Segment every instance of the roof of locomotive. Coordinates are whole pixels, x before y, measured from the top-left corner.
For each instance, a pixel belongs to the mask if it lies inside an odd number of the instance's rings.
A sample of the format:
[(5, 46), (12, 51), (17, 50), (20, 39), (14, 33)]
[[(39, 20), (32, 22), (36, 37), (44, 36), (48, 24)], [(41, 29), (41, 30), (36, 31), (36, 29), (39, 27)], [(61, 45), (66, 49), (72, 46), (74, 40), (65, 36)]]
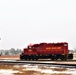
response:
[(51, 43), (47, 43), (43, 42), (44, 43), (35, 44), (31, 44), (27, 46), (37, 46), (42, 45), (53, 44), (69, 44), (66, 42), (61, 42), (53, 43), (55, 42)]
[(53, 43), (55, 42), (51, 43), (47, 43), (43, 42), (41, 43), (36, 44), (38, 43), (35, 44), (31, 44), (31, 43), (25, 48), (23, 49), (28, 49), (26, 48), (30, 46), (33, 47), (37, 47), (41, 45), (48, 45), (49, 44), (53, 45), (56, 44), (54, 45), (60, 44), (64, 45), (62, 44), (69, 44), (66, 42), (61, 42)]

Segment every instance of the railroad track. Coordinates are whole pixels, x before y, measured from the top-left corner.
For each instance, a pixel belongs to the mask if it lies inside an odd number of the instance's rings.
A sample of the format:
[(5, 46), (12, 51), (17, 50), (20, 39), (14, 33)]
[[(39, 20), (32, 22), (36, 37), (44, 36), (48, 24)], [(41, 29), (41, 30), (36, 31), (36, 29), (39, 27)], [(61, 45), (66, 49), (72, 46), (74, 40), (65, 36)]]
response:
[(32, 61), (26, 61), (14, 60), (0, 60), (0, 65), (3, 64), (9, 64), (7, 65), (12, 64), (20, 65), (27, 64), (43, 64), (54, 65), (58, 65), (71, 66), (76, 66), (76, 60), (63, 61), (51, 61), (45, 60), (47, 61), (43, 60), (34, 61), (30, 60)]

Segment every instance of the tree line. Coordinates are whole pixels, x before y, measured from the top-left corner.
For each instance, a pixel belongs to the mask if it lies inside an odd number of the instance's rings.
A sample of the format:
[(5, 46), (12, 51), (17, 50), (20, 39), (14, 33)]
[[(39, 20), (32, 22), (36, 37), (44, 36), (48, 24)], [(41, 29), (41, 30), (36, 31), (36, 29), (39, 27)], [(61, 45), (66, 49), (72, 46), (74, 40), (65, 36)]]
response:
[(1, 48), (0, 52), (0, 56), (3, 55), (18, 55), (22, 53), (22, 50), (20, 49), (16, 49), (12, 48), (8, 50), (2, 50)]

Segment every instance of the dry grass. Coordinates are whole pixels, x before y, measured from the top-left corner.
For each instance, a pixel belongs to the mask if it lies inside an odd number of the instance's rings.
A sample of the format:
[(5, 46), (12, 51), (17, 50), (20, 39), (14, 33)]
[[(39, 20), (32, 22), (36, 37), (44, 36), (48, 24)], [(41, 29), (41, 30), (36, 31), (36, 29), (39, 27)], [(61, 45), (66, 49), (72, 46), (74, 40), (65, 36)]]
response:
[[(1, 69), (8, 70), (12, 69), (14, 71), (20, 71), (17, 73), (12, 73), (15, 75), (70, 75), (72, 74), (61, 73), (57, 74), (57, 73), (52, 74), (37, 72), (39, 71), (35, 71), (31, 69), (32, 70), (26, 70), (27, 67), (23, 67), (22, 65), (0, 65), (0, 71)], [(67, 69), (62, 69), (60, 70), (60, 68), (50, 68), (50, 70), (62, 71), (65, 71)], [(45, 68), (40, 68), (43, 70)], [(46, 68), (45, 70), (47, 70)], [(48, 67), (48, 69), (49, 69), (49, 68)]]
[(10, 55), (6, 56), (0, 56), (0, 59), (20, 59), (20, 56), (18, 55)]
[(54, 75), (70, 75), (72, 74), (68, 74), (64, 73), (65, 74), (59, 73), (61, 74), (51, 74)]
[(14, 73), (14, 75), (44, 75), (40, 73), (35, 71), (25, 71), (21, 73)]

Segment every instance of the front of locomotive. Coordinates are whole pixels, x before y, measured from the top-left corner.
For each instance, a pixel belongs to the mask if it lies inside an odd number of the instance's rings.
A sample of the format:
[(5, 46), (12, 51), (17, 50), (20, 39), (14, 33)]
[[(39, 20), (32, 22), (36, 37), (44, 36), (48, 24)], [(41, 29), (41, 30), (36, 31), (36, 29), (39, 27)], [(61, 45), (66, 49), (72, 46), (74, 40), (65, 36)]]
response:
[(24, 50), (27, 48), (24, 48), (22, 53), (20, 55), (20, 60), (23, 60), (24, 58)]
[(20, 60), (28, 59), (26, 57), (27, 54), (28, 56), (30, 51), (31, 53), (32, 47), (31, 43), (30, 45), (29, 45), (25, 48), (24, 48), (22, 53), (20, 55)]
[(23, 49), (23, 53), (21, 53), (20, 58), (20, 60), (33, 60), (38, 58), (36, 58), (37, 52), (35, 48), (34, 48), (32, 44), (31, 44), (27, 46), (28, 47)]

